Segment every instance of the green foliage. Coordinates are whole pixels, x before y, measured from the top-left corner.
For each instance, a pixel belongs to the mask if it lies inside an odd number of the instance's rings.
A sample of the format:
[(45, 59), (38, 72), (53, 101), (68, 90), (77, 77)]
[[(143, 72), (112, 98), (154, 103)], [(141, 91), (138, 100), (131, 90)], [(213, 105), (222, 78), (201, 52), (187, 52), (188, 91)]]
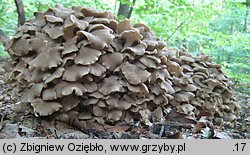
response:
[(3, 58), (8, 58), (9, 57), (8, 53), (3, 51), (2, 49), (0, 52), (0, 57)]
[[(246, 18), (246, 11), (250, 9), (248, 5), (249, 0), (167, 0), (136, 0), (131, 19), (134, 23), (139, 22), (143, 22), (150, 26), (151, 28), (158, 37), (168, 43), (168, 47), (178, 47), (185, 46), (190, 52), (195, 53), (203, 52), (208, 54), (227, 71), (228, 76), (231, 77), (240, 84), (246, 85), (250, 85), (250, 24), (250, 14), (247, 18), (248, 24), (247, 22), (248, 31), (244, 33), (244, 22)], [(25, 7), (26, 19), (33, 18), (33, 12), (40, 10), (44, 11), (49, 7), (53, 7), (58, 3), (68, 7), (75, 5), (90, 6), (98, 9), (107, 10), (115, 14), (117, 13), (120, 1), (122, 3), (127, 3), (126, 0), (63, 0), (23, 0), (23, 1)], [(0, 21), (1, 29), (10, 36), (14, 33), (17, 23), (17, 17), (16, 8), (13, 0), (0, 0)], [(0, 56), (3, 56), (3, 48), (0, 46)]]
[(16, 16), (16, 8), (14, 2), (15, 1), (9, 0), (1, 0), (0, 3), (0, 27), (7, 35), (11, 35), (14, 34), (16, 26), (18, 21)]

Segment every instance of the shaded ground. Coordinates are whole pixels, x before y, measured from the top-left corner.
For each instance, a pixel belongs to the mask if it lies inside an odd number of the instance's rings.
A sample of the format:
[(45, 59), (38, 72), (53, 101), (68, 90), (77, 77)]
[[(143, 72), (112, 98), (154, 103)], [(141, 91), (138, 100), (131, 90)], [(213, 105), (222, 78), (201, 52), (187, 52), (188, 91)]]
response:
[(204, 138), (215, 139), (250, 138), (250, 96), (248, 95), (236, 92), (237, 100), (242, 107), (240, 117), (235, 124), (227, 123), (220, 126), (215, 126), (207, 117), (202, 117), (197, 121), (186, 118), (184, 115), (173, 110), (167, 115), (165, 117), (166, 121), (148, 127), (138, 122), (121, 126), (114, 126), (94, 124), (94, 128), (90, 129), (84, 133), (62, 122), (58, 122), (51, 117), (47, 118), (39, 118), (34, 116), (31, 112), (30, 106), (18, 104), (19, 102), (12, 99), (9, 92), (11, 91), (11, 84), (7, 84), (9, 74), (6, 73), (2, 66), (7, 59), (0, 59), (0, 138), (15, 138), (24, 137), (47, 138), (113, 138), (123, 138), (127, 139), (131, 138), (135, 139), (142, 138), (163, 138), (180, 139), (178, 138), (187, 139), (206, 139)]

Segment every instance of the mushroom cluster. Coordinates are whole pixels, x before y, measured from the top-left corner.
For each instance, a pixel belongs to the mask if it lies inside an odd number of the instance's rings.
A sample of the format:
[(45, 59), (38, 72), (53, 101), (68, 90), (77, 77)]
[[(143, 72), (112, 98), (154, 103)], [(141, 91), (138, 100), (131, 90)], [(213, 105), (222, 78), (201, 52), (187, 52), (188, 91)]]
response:
[(171, 76), (171, 81), (175, 92), (173, 100), (170, 101), (170, 104), (174, 107), (176, 107), (178, 111), (188, 114), (195, 117), (208, 116), (214, 120), (216, 124), (221, 124), (225, 121), (226, 122), (232, 122), (236, 120), (239, 115), (240, 106), (237, 104), (231, 87), (232, 83), (222, 72), (221, 65), (213, 63), (210, 57), (202, 53), (196, 56), (191, 55), (184, 49), (180, 50), (172, 49), (164, 49), (166, 50), (165, 54), (168, 59), (167, 65), (167, 69)]
[(84, 129), (89, 123), (93, 122), (114, 124), (139, 120), (146, 124), (162, 120), (165, 113), (164, 109), (170, 106), (176, 108), (177, 110), (196, 117), (207, 111), (215, 118), (231, 121), (235, 119), (238, 113), (238, 108), (233, 99), (233, 94), (228, 80), (221, 71), (220, 66), (212, 63), (206, 55), (201, 55), (197, 57), (192, 56), (186, 52), (170, 49), (165, 49), (165, 44), (152, 34), (149, 27), (141, 23), (132, 26), (130, 20), (116, 21), (115, 16), (106, 11), (98, 11), (94, 9), (79, 6), (68, 9), (59, 5), (54, 8), (49, 9), (45, 12), (35, 12), (35, 18), (28, 21), (22, 26), (20, 26), (10, 42), (7, 49), (12, 58), (15, 68), (11, 71), (14, 82), (13, 94), (19, 97), (22, 102), (30, 103), (36, 115), (43, 116), (53, 115), (56, 119), (73, 124)]

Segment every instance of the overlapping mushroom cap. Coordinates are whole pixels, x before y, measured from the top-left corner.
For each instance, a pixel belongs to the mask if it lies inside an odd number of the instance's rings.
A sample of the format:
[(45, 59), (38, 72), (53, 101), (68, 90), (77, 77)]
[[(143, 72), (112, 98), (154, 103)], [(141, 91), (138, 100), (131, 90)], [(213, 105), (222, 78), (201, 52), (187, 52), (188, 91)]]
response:
[(238, 113), (238, 107), (233, 100), (232, 90), (229, 86), (229, 81), (222, 73), (219, 65), (212, 64), (207, 56), (203, 55), (196, 57), (192, 56), (187, 53), (172, 49), (164, 49), (165, 44), (153, 35), (149, 28), (141, 23), (132, 26), (128, 19), (118, 22), (112, 14), (106, 11), (98, 11), (90, 8), (80, 7), (65, 8), (60, 5), (45, 12), (39, 12), (35, 13), (36, 18), (28, 21), (22, 26), (18, 28), (17, 32), (9, 44), (7, 49), (16, 65), (12, 72), (15, 82), (14, 94), (20, 97), (22, 102), (29, 102), (34, 107), (34, 112), (41, 116), (53, 115), (58, 120), (72, 123), (80, 128), (86, 127), (86, 124), (96, 121), (100, 123), (127, 123), (137, 119), (145, 123), (152, 121), (159, 121), (163, 119), (164, 109), (170, 106), (194, 117), (198, 117), (202, 110), (208, 110), (212, 116), (222, 118), (226, 121), (231, 121), (235, 119)]

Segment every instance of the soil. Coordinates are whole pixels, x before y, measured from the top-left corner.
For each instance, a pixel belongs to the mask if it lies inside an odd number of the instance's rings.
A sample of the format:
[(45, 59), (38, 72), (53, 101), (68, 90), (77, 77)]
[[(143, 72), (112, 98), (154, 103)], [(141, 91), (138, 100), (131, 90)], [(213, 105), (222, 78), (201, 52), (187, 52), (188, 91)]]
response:
[(133, 122), (133, 123), (120, 126), (116, 126), (93, 124), (93, 127), (83, 132), (65, 123), (57, 121), (52, 117), (48, 117), (44, 118), (35, 116), (31, 111), (32, 111), (28, 103), (21, 103), (11, 97), (12, 85), (8, 82), (10, 74), (3, 69), (3, 63), (9, 60), (0, 58), (0, 139), (15, 138), (39, 138), (62, 139), (83, 139), (87, 138), (92, 139), (96, 139), (100, 138), (105, 139), (168, 139), (250, 139), (250, 95), (235, 92), (238, 102), (242, 107), (240, 115), (236, 123), (224, 123), (220, 125), (215, 125), (206, 117), (202, 117), (198, 120), (193, 120), (183, 116), (184, 115), (173, 110), (172, 110), (170, 115), (165, 115), (166, 121), (148, 126), (144, 125), (139, 122)]

